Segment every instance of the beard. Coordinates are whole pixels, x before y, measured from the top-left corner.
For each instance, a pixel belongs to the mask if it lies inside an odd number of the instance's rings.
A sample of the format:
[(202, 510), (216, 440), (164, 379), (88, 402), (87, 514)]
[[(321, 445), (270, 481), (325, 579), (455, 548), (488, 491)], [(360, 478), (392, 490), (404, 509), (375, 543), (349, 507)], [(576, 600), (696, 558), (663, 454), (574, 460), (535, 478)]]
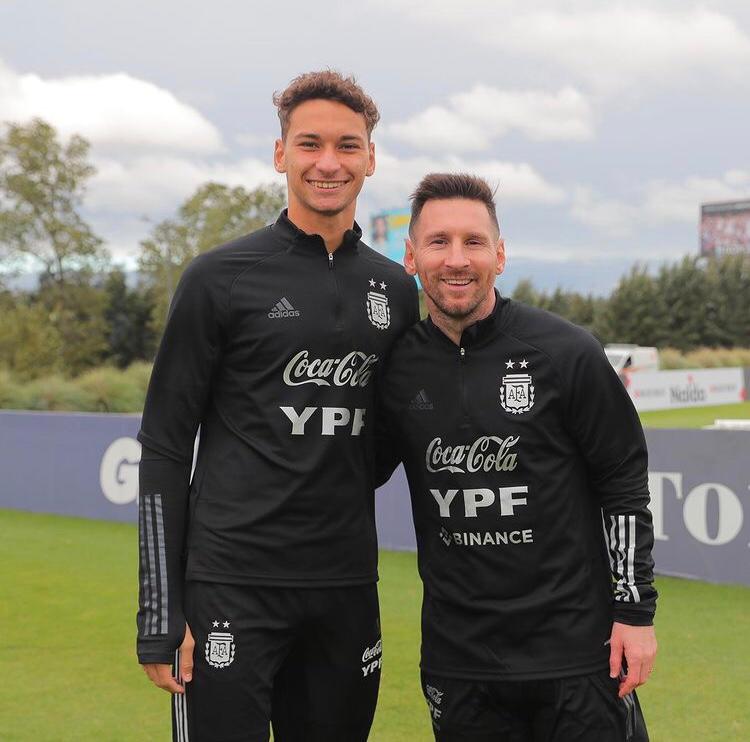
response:
[(433, 290), (429, 290), (423, 285), (424, 292), (427, 296), (442, 314), (453, 319), (460, 320), (470, 316), (475, 313), (485, 299), (484, 295), (477, 294), (465, 302), (458, 304), (454, 303), (443, 297), (437, 292)]

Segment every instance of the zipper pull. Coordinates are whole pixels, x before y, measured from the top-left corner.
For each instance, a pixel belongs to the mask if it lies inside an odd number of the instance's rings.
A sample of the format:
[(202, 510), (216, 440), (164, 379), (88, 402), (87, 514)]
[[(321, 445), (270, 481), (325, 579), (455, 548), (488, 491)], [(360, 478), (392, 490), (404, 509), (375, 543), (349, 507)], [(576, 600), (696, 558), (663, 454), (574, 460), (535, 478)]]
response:
[(465, 355), (465, 349), (464, 347), (460, 347), (460, 356), (462, 360), (464, 359)]
[(334, 256), (332, 252), (328, 254), (328, 263), (329, 269), (333, 270), (333, 266)]

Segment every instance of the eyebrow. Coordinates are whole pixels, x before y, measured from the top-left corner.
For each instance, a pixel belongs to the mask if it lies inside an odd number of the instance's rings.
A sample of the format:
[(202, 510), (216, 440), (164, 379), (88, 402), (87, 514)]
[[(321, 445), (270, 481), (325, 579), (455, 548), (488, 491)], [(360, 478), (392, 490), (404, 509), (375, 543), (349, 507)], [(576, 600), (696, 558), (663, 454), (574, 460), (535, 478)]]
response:
[[(487, 241), (487, 236), (481, 233), (477, 232), (470, 232), (464, 235), (464, 239), (471, 239), (483, 241)], [(448, 238), (448, 232), (441, 230), (440, 231), (430, 232), (425, 235), (425, 239), (432, 239), (438, 237)]]
[[(319, 134), (312, 132), (301, 132), (294, 136), (294, 140), (309, 139), (320, 141), (321, 137)], [(352, 134), (345, 134), (340, 137), (338, 141), (355, 141), (360, 143), (364, 141), (364, 137)]]

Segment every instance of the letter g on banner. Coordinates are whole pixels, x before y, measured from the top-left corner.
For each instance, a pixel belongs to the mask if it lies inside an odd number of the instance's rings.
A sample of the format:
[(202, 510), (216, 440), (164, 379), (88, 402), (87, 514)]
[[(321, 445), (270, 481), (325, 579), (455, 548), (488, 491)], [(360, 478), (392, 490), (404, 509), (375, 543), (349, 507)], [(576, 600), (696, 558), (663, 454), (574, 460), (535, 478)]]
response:
[(107, 500), (117, 505), (124, 505), (136, 500), (138, 493), (138, 466), (141, 456), (141, 447), (136, 439), (129, 437), (121, 437), (112, 442), (102, 457), (99, 476), (101, 489)]

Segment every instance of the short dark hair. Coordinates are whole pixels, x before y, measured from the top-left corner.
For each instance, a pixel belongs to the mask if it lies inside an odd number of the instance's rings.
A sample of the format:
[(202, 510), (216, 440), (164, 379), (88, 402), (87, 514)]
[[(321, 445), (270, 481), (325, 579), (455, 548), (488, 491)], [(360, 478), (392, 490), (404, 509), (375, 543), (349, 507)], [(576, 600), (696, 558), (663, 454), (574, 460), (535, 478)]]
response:
[(484, 178), (465, 173), (430, 173), (422, 179), (410, 197), (411, 201), (411, 218), (408, 232), (413, 236), (413, 230), (424, 206), (429, 200), (448, 199), (467, 199), (482, 202), (486, 207), (492, 220), (499, 233), (499, 225), (494, 198), (495, 193)]
[(357, 83), (353, 76), (344, 77), (341, 73), (329, 69), (305, 73), (295, 77), (283, 91), (273, 93), (273, 103), (277, 108), (280, 121), (282, 138), (286, 136), (292, 111), (303, 102), (316, 99), (332, 100), (343, 104), (364, 117), (368, 136), (370, 136), (380, 117), (376, 104)]

